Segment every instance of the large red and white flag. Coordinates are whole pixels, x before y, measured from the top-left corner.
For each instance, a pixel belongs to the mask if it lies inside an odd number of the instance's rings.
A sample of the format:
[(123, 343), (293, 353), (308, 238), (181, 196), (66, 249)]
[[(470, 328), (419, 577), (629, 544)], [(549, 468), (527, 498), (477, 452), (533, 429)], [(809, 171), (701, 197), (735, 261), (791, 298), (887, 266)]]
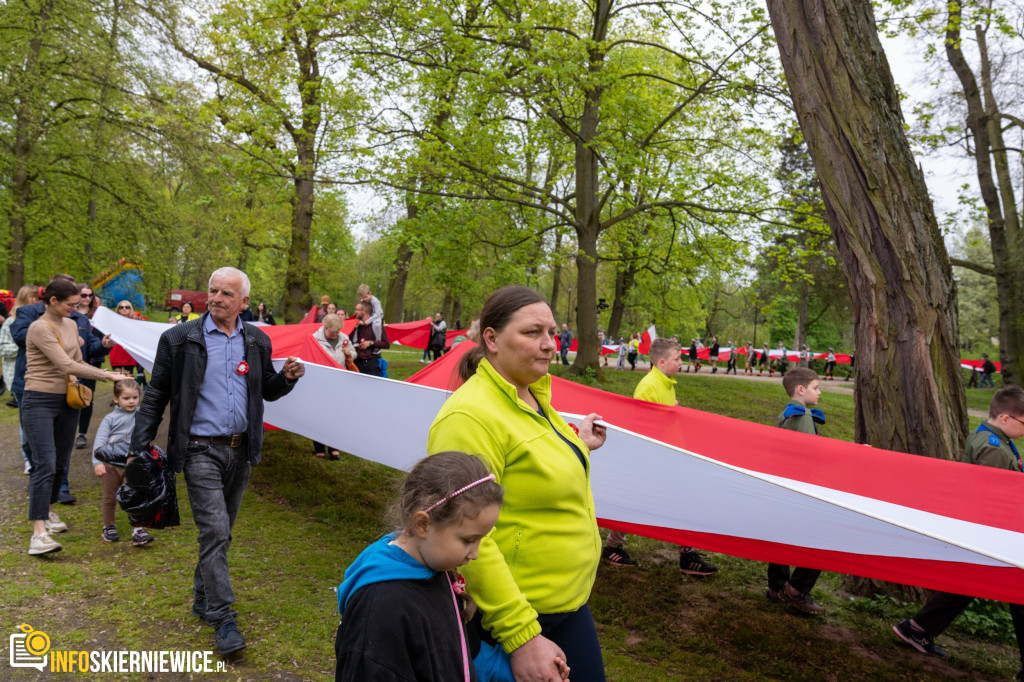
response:
[[(1024, 475), (899, 453), (784, 430), (688, 409), (644, 402), (553, 378), (553, 406), (572, 420), (595, 411), (611, 424), (606, 445), (591, 455), (591, 478), (599, 521), (605, 527), (752, 559), (835, 571), (1024, 604)], [(425, 454), (428, 428), (450, 391), (457, 387), (456, 363), (471, 343), (466, 341), (404, 383), (331, 368), (311, 337), (310, 325), (265, 327), (273, 342), (275, 359), (296, 355), (306, 361), (306, 375), (286, 398), (266, 404), (266, 423), (327, 443), (358, 456), (405, 470)], [(129, 320), (101, 308), (93, 321), (146, 366), (151, 368), (157, 340), (166, 325)], [(359, 395), (359, 410), (353, 411), (349, 395)]]

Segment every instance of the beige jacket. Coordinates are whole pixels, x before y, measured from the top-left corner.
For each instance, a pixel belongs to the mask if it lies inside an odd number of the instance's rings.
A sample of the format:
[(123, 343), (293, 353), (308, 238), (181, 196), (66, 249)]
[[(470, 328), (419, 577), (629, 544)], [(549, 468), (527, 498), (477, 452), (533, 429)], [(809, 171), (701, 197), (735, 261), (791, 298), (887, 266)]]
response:
[[(48, 309), (41, 318), (29, 325), (26, 341), (26, 361), (25, 390), (55, 394), (64, 394), (67, 389), (67, 374), (84, 378), (106, 381), (106, 372), (83, 362), (77, 325), (69, 318), (60, 318)], [(61, 339), (58, 343), (58, 330)]]

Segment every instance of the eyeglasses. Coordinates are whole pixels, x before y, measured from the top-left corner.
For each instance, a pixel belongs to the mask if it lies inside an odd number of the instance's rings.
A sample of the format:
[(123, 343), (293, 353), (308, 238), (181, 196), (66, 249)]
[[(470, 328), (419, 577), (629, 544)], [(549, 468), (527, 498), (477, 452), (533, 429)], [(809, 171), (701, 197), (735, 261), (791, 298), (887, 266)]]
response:
[(1022, 420), (1007, 413), (1006, 417), (1007, 416), (1024, 425), (1024, 420)]
[(82, 298), (90, 298), (90, 299), (94, 297), (94, 293), (81, 293), (80, 296)]
[(131, 307), (126, 305), (122, 306), (121, 305), (117, 306), (117, 309), (120, 310), (122, 309), (129, 310), (131, 309)]

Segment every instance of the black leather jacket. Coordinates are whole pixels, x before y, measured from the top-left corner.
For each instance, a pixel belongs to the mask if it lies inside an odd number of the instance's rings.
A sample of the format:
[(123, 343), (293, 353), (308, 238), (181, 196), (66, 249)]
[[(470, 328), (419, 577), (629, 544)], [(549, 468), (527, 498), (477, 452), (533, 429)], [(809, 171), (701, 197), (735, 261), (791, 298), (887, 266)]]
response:
[[(170, 421), (166, 453), (175, 472), (183, 470), (186, 446), (206, 368), (207, 355), (203, 332), (203, 324), (209, 313), (204, 313), (199, 319), (179, 324), (160, 336), (151, 379), (136, 416), (131, 446), (133, 453), (144, 449), (155, 439), (166, 405), (170, 402)], [(276, 400), (290, 392), (294, 385), (279, 372), (275, 372), (271, 362), (271, 343), (269, 337), (256, 326), (243, 322), (242, 330), (245, 346), (245, 359), (250, 369), (246, 375), (248, 394), (247, 428), (249, 461), (254, 466), (260, 461), (262, 447), (264, 400)]]

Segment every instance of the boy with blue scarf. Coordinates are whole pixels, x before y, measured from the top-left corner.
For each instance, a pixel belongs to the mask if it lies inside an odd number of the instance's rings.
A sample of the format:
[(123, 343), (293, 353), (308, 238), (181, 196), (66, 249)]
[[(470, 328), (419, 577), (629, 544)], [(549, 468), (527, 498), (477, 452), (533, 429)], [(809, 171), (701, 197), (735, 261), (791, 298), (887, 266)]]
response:
[[(798, 367), (783, 375), (783, 385), (790, 399), (785, 409), (779, 416), (776, 423), (778, 427), (814, 435), (818, 434), (818, 424), (825, 424), (825, 415), (819, 410), (812, 407), (818, 403), (821, 392), (817, 373), (807, 367)], [(791, 575), (790, 566), (770, 563), (768, 567), (768, 588), (767, 595), (770, 600), (786, 603), (805, 613), (816, 615), (823, 612), (823, 608), (814, 602), (809, 594), (820, 574), (820, 570), (795, 567)]]
[[(998, 390), (991, 401), (989, 417), (967, 439), (961, 462), (1018, 472), (1024, 472), (1020, 453), (1012, 440), (1024, 436), (1024, 389), (1014, 386)], [(973, 597), (942, 592), (934, 592), (926, 604), (910, 619), (906, 619), (893, 627), (895, 634), (919, 652), (940, 656), (945, 656), (944, 650), (934, 644), (934, 638), (942, 633), (973, 601)], [(1024, 681), (1024, 605), (1010, 604), (1009, 609), (1015, 632), (1022, 666), (1013, 680)]]

